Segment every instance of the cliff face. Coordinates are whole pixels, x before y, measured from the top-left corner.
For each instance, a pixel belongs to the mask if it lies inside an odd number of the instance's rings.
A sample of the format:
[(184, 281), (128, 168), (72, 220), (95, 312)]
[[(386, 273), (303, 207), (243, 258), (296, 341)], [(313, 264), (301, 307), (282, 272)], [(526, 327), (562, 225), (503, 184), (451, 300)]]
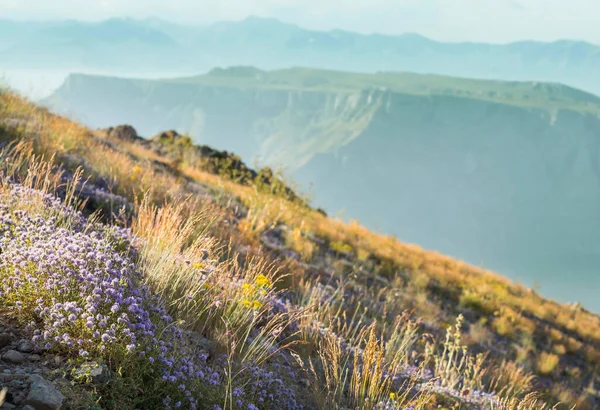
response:
[(106, 127), (120, 123), (131, 123), (144, 135), (152, 135), (169, 128), (192, 135), (196, 142), (235, 152), (248, 161), (259, 158), (266, 163), (282, 163), (297, 167), (308, 161), (314, 153), (326, 152), (355, 138), (367, 127), (374, 113), (381, 104), (382, 94), (374, 91), (351, 91), (333, 92), (278, 89), (240, 88), (225, 86), (191, 86), (185, 83), (160, 83), (151, 81), (72, 75), (59, 90), (44, 102), (61, 112), (71, 114), (91, 127)]
[(382, 89), (354, 90), (291, 89), (283, 87), (200, 85), (74, 76), (47, 102), (60, 111), (71, 113), (92, 127), (103, 127), (120, 123), (131, 123), (145, 136), (169, 128), (191, 133), (196, 142), (238, 153), (246, 162), (260, 156), (265, 163), (285, 165), (300, 184), (313, 184), (315, 203), (332, 213), (343, 207), (345, 216), (357, 219), (376, 230), (396, 234), (402, 241), (413, 242), (504, 273), (529, 284), (536, 280), (543, 284), (542, 291), (560, 300), (581, 300), (590, 307), (600, 309), (587, 283), (597, 283), (597, 268), (600, 264), (600, 139), (600, 121), (596, 115), (579, 110), (526, 107), (453, 95), (414, 95)]
[(536, 280), (542, 283), (542, 290), (557, 298), (576, 298), (597, 307), (594, 292), (600, 260), (600, 218), (600, 172), (599, 165), (600, 141), (600, 122), (597, 117), (565, 110), (554, 113), (478, 101), (443, 97), (423, 99), (390, 94), (383, 107), (377, 111), (369, 125), (359, 137), (337, 151), (336, 155), (317, 155), (296, 173), (300, 182), (314, 181), (318, 204), (331, 211), (343, 206), (346, 216), (358, 218), (367, 225), (386, 232), (394, 232), (399, 238), (494, 269), (530, 284)]

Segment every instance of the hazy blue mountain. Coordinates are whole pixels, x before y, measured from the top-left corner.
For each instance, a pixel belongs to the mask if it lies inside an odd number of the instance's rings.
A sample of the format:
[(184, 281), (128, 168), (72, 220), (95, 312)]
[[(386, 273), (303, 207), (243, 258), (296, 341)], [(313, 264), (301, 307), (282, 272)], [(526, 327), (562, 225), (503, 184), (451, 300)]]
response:
[(27, 23), (20, 23), (16, 26), (25, 33), (17, 38), (9, 31), (7, 35), (13, 39), (13, 44), (1, 53), (2, 68), (46, 68), (53, 69), (63, 67), (75, 68), (116, 69), (139, 69), (152, 63), (164, 69), (174, 65), (171, 59), (182, 53), (179, 43), (161, 31), (154, 29), (134, 20), (110, 19), (99, 23), (68, 21), (45, 25), (35, 30), (28, 30)]
[(129, 122), (147, 137), (167, 128), (190, 133), (197, 142), (238, 153), (250, 164), (257, 157), (272, 165), (285, 164), (291, 176), (306, 187), (313, 184), (315, 204), (332, 213), (344, 208), (345, 217), (356, 218), (370, 227), (477, 264), (491, 268), (531, 285), (535, 279), (541, 283), (543, 292), (559, 300), (580, 300), (598, 312), (600, 244), (600, 98), (572, 87), (552, 83), (488, 81), (403, 73), (361, 74), (297, 68), (269, 72), (250, 67), (239, 67), (215, 70), (204, 76), (158, 81), (72, 75), (45, 103), (96, 128)]
[(530, 80), (560, 82), (600, 94), (600, 47), (580, 41), (561, 41), (546, 43), (528, 41), (502, 45), (467, 43), (443, 43), (431, 40), (417, 34), (389, 35), (366, 35), (341, 30), (323, 31), (309, 30), (274, 19), (250, 17), (241, 21), (216, 23), (208, 26), (185, 26), (154, 19), (138, 20), (114, 19), (99, 23), (87, 23), (70, 21), (56, 22), (49, 26), (30, 23), (0, 22), (0, 60), (4, 68), (68, 68), (111, 69), (115, 72), (144, 72), (160, 70), (171, 72), (202, 72), (216, 66), (251, 65), (266, 69), (275, 69), (293, 66), (305, 66), (366, 72), (387, 71), (405, 71), (440, 74), (465, 77), (510, 80)]
[(38, 22), (20, 22), (4, 19), (0, 19), (0, 52), (14, 46), (31, 35), (47, 27), (52, 25), (52, 23)]

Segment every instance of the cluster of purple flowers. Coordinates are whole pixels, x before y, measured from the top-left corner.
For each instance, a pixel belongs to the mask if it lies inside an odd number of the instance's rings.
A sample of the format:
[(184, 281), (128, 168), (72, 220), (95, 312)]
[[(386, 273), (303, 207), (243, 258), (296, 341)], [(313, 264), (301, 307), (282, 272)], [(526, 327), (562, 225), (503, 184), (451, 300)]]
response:
[(302, 405), (297, 402), (294, 392), (291, 388), (287, 387), (281, 375), (286, 374), (291, 378), (295, 377), (291, 367), (287, 365), (282, 365), (275, 363), (272, 371), (262, 366), (250, 366), (246, 368), (243, 376), (250, 381), (247, 388), (251, 393), (257, 403), (262, 406), (268, 405), (269, 408), (291, 409), (302, 409)]
[[(38, 349), (59, 351), (85, 360), (90, 359), (119, 360), (160, 380), (165, 386), (161, 401), (166, 408), (196, 408), (206, 390), (225, 391), (224, 357), (209, 364), (207, 354), (196, 354), (197, 350), (178, 328), (161, 303), (142, 283), (143, 277), (135, 262), (136, 258), (131, 242), (131, 233), (125, 229), (88, 222), (84, 217), (52, 196), (14, 184), (0, 196), (0, 302), (21, 311), (30, 321), (27, 329)], [(239, 408), (266, 408), (299, 409), (293, 393), (275, 373), (258, 366), (247, 370), (249, 376), (241, 378), (243, 385), (234, 389), (235, 401)]]

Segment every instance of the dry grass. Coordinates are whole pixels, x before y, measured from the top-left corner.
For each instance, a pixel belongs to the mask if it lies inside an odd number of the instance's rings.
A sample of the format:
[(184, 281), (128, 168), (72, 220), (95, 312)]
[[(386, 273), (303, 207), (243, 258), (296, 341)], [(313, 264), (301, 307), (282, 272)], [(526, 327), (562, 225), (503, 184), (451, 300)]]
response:
[[(160, 172), (151, 162), (170, 163), (154, 152), (137, 144), (118, 141), (119, 150), (106, 143), (105, 136), (95, 135), (84, 127), (34, 106), (16, 95), (2, 92), (0, 96), (0, 118), (20, 118), (28, 121), (18, 130), (21, 140), (10, 161), (14, 168), (9, 172), (36, 175), (58, 175), (50, 168), (61, 158), (85, 158), (77, 178), (101, 178), (109, 183), (113, 191), (137, 202), (132, 228), (140, 239), (141, 260), (148, 282), (169, 305), (170, 309), (187, 326), (214, 338), (235, 360), (261, 362), (272, 353), (277, 334), (293, 320), (299, 323), (298, 345), (294, 348), (303, 354), (302, 362), (321, 408), (334, 408), (343, 402), (354, 408), (393, 399), (398, 408), (409, 403), (425, 408), (430, 398), (425, 395), (420, 398), (409, 397), (410, 387), (393, 392), (386, 373), (410, 362), (420, 340), (415, 324), (400, 314), (408, 306), (426, 315), (432, 325), (451, 320), (431, 298), (432, 288), (447, 289), (457, 294), (455, 303), (485, 316), (496, 311), (486, 328), (503, 337), (533, 337), (540, 319), (548, 322), (548, 328), (543, 330), (559, 352), (582, 353), (590, 363), (600, 364), (600, 322), (597, 316), (548, 301), (493, 273), (368, 230), (355, 222), (345, 224), (274, 195), (183, 164), (178, 168), (179, 174)], [(336, 253), (348, 255), (365, 264), (374, 259), (378, 273), (388, 282), (382, 287), (367, 287), (356, 272), (345, 274), (346, 264), (332, 274), (330, 291), (316, 280), (306, 278), (304, 269), (294, 262), (283, 262), (256, 247), (260, 234), (279, 223), (289, 226), (286, 244), (308, 262), (320, 257), (320, 248), (310, 238), (321, 237)], [(469, 355), (460, 342), (459, 324), (448, 330), (448, 337), (442, 347), (429, 345), (426, 356), (447, 387), (455, 388), (481, 388), (487, 371), (483, 366), (483, 357)], [(506, 362), (486, 376), (493, 380), (492, 387), (505, 401), (505, 409), (539, 409), (539, 398), (529, 394), (533, 378), (512, 362)], [(235, 226), (228, 224), (227, 208), (203, 199), (188, 197), (181, 178), (188, 178), (239, 198), (248, 209), (248, 215)], [(263, 303), (282, 287), (291, 287), (305, 310), (288, 315), (264, 316)], [(537, 369), (541, 375), (552, 374), (559, 364), (555, 354), (543, 353), (538, 357)], [(59, 182), (30, 177), (30, 183), (50, 192)], [(363, 348), (363, 354), (350, 357), (339, 347), (343, 341)], [(354, 296), (347, 298), (343, 291), (361, 286), (362, 300)], [(249, 339), (249, 332), (259, 321), (261, 332)], [(270, 285), (265, 289), (255, 287), (264, 275)], [(469, 342), (477, 343), (479, 337), (490, 338), (489, 333), (481, 332)], [(368, 310), (363, 307), (363, 300), (372, 302)], [(7, 135), (0, 129), (0, 139)]]

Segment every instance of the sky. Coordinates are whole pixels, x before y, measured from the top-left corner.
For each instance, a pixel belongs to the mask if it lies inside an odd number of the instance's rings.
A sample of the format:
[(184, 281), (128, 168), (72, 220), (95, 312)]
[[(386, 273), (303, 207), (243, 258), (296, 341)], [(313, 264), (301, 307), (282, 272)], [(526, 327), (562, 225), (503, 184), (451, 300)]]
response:
[(205, 24), (225, 20), (239, 20), (251, 15), (276, 18), (308, 28), (323, 30), (336, 28), (366, 33), (400, 34), (407, 32), (418, 33), (440, 41), (468, 41), (500, 43), (522, 40), (554, 41), (560, 39), (583, 40), (600, 45), (600, 0), (594, 0), (167, 0), (0, 0), (0, 17), (31, 20), (63, 19), (98, 20), (114, 17), (131, 17), (136, 18), (159, 17), (176, 22)]

